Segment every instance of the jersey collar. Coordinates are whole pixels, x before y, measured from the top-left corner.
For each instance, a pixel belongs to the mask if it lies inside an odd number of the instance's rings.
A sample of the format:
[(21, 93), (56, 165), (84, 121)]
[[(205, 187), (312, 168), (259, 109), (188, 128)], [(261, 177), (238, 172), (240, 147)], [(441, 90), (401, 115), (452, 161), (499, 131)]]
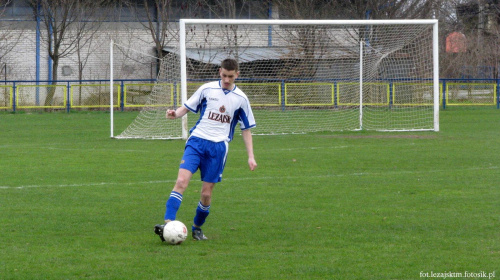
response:
[(220, 87), (223, 91), (225, 95), (226, 95), (232, 91), (234, 91), (236, 88), (236, 84), (234, 84), (234, 86), (232, 90), (224, 89), (222, 88), (222, 84), (220, 79), (219, 81), (219, 85)]

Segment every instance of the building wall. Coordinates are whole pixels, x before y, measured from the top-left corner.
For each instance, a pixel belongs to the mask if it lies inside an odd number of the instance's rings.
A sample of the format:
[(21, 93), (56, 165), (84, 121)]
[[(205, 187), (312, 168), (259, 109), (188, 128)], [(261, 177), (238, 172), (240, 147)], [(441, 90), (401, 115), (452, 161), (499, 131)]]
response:
[[(107, 23), (100, 27), (100, 31), (87, 35), (82, 39), (87, 43), (81, 48), (80, 60), (75, 49), (60, 58), (58, 70), (58, 80), (79, 80), (79, 63), (83, 70), (82, 80), (109, 79), (109, 72), (110, 40), (114, 40), (119, 47), (115, 48), (116, 59), (114, 67), (120, 67), (115, 72), (115, 79), (150, 79), (153, 59), (151, 56), (155, 55), (154, 46), (150, 33), (139, 24), (125, 23)], [(44, 39), (46, 30), (41, 30), (42, 34), (40, 41), (40, 50), (37, 54), (36, 22), (22, 22), (14, 28), (0, 28), (0, 36), (4, 42), (0, 51), (0, 79), (12, 81), (21, 80), (37, 80), (37, 55), (39, 58), (39, 80), (44, 81), (49, 79), (50, 67), (48, 56), (48, 44)], [(127, 55), (120, 57), (120, 47)]]

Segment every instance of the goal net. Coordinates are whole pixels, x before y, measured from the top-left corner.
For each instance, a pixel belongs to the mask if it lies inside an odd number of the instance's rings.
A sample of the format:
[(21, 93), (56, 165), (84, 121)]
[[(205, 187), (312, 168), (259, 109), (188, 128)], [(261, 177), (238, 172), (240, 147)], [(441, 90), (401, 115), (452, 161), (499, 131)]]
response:
[[(146, 139), (166, 139), (187, 138), (187, 127), (182, 128), (182, 120), (166, 120), (166, 110), (170, 108), (176, 108), (180, 102), (180, 67), (179, 56), (174, 54), (165, 54), (161, 60), (153, 54), (148, 54), (141, 50), (135, 49), (131, 46), (121, 45), (112, 41), (110, 45), (111, 84), (110, 91), (111, 107), (111, 137), (121, 139), (133, 138)], [(116, 136), (114, 132), (114, 111), (119, 108), (130, 110), (140, 110), (135, 120)]]
[[(165, 121), (165, 108), (177, 108), (204, 83), (218, 79), (218, 68), (222, 60), (228, 57), (234, 58), (240, 62), (240, 75), (235, 84), (248, 96), (258, 125), (251, 130), (255, 134), (273, 134), (352, 130), (375, 130), (392, 131), (439, 130), (439, 86), (437, 40), (437, 20), (335, 21), (323, 20), (210, 20), (182, 19), (179, 24), (180, 28), (179, 45), (164, 49), (168, 54), (162, 61), (156, 86), (151, 95), (151, 100), (128, 129), (130, 137), (155, 138), (187, 137), (187, 127), (192, 127), (199, 117), (192, 114), (181, 122)], [(165, 98), (174, 101), (165, 107), (154, 105)], [(156, 121), (157, 116), (162, 120)]]

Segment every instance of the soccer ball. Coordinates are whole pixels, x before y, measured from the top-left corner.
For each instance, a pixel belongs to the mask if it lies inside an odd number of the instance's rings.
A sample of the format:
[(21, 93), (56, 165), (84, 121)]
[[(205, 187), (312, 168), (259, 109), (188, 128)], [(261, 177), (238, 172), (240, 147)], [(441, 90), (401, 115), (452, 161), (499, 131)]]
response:
[(176, 221), (171, 221), (167, 223), (164, 227), (163, 232), (163, 236), (166, 242), (170, 244), (175, 245), (181, 244), (184, 240), (186, 240), (188, 233), (187, 228), (182, 222), (175, 220)]

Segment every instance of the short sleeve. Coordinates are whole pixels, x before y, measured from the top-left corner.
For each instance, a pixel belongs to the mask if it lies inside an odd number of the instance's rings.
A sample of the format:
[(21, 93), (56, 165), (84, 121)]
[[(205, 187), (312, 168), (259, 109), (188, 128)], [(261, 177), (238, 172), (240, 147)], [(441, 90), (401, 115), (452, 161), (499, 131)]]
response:
[(197, 114), (200, 108), (200, 105), (203, 98), (203, 94), (205, 87), (201, 86), (203, 87), (198, 88), (198, 89), (184, 104), (185, 107), (191, 111)]
[(252, 128), (256, 126), (256, 124), (252, 109), (251, 108), (250, 104), (247, 98), (245, 98), (245, 101), (241, 108), (240, 108), (238, 116), (238, 122), (239, 120), (241, 130), (244, 130)]

